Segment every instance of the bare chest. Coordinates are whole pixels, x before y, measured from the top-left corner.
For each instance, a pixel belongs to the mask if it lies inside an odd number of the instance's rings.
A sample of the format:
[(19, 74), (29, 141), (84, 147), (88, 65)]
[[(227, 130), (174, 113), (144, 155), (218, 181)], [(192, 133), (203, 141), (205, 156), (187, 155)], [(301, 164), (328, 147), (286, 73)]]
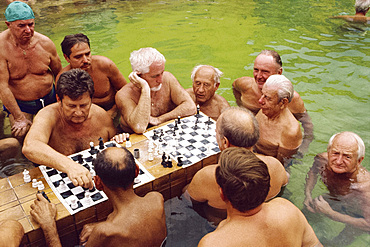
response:
[(151, 116), (157, 117), (162, 115), (172, 110), (176, 107), (175, 105), (172, 101), (170, 96), (170, 92), (166, 89), (165, 89), (158, 92), (152, 93), (151, 96)]

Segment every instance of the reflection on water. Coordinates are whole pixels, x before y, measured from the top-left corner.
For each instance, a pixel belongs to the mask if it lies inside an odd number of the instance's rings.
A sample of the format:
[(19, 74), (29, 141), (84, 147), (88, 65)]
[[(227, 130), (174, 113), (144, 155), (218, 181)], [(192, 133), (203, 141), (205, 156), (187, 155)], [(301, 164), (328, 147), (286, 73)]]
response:
[[(303, 210), (305, 177), (312, 164), (315, 155), (325, 151), (327, 142), (332, 134), (346, 130), (355, 132), (361, 136), (367, 149), (363, 164), (369, 171), (370, 165), (369, 127), (370, 123), (370, 92), (369, 88), (370, 74), (370, 49), (369, 26), (365, 24), (352, 24), (340, 19), (330, 19), (329, 17), (345, 12), (354, 13), (353, 1), (322, 1), (310, 0), (306, 1), (254, 0), (150, 0), (129, 1), (69, 0), (60, 1), (38, 0), (32, 6), (36, 14), (36, 30), (50, 37), (56, 45), (64, 66), (68, 65), (61, 54), (60, 43), (67, 34), (82, 32), (90, 37), (92, 53), (106, 56), (113, 60), (126, 78), (130, 72), (129, 53), (141, 47), (153, 46), (165, 55), (167, 60), (166, 69), (175, 75), (183, 87), (187, 88), (191, 86), (190, 74), (193, 67), (198, 64), (211, 64), (224, 72), (218, 92), (232, 104), (236, 106), (231, 88), (232, 82), (237, 78), (244, 76), (252, 76), (254, 58), (262, 49), (275, 49), (282, 57), (284, 70), (283, 74), (292, 81), (296, 90), (301, 96), (314, 124), (314, 139), (304, 157), (294, 162), (290, 169), (290, 182), (282, 195)], [(344, 229), (345, 225), (317, 215), (307, 215), (309, 220), (320, 240), (328, 239), (330, 247), (330, 241)], [(354, 240), (344, 244), (348, 246), (366, 246), (370, 242), (368, 233), (357, 235), (353, 232)], [(173, 246), (186, 246), (185, 242), (177, 241)], [(4, 13), (5, 5), (3, 0), (0, 4), (0, 11)], [(318, 187), (321, 194), (327, 192), (324, 187)], [(187, 230), (183, 230), (183, 238), (188, 238)], [(6, 29), (6, 25), (1, 23), (0, 30)], [(187, 219), (188, 225), (194, 219)]]

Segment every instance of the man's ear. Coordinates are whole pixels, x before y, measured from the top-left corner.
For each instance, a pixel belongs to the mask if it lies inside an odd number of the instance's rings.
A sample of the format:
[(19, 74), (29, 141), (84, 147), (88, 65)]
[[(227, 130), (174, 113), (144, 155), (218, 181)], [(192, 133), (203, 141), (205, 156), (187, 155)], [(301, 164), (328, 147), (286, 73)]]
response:
[(140, 169), (138, 165), (139, 164), (134, 164), (136, 165), (135, 174), (135, 178), (139, 175)]
[(221, 187), (219, 187), (219, 191), (221, 199), (225, 202), (228, 201), (225, 195), (224, 195), (223, 191)]
[(101, 179), (97, 174), (94, 178), (95, 186), (98, 190), (103, 190), (104, 186), (104, 184)]
[(215, 84), (215, 89), (216, 91), (219, 87), (220, 83), (215, 83), (214, 86)]
[(278, 71), (278, 74), (281, 75), (282, 75), (283, 71), (283, 68), (281, 66)]
[(65, 54), (63, 54), (64, 57), (69, 64), (70, 62), (70, 61), (69, 57)]
[(282, 106), (287, 105), (289, 102), (290, 101), (286, 98), (284, 98), (280, 101), (282, 104)]
[(61, 102), (61, 100), (57, 94), (56, 96), (57, 102)]

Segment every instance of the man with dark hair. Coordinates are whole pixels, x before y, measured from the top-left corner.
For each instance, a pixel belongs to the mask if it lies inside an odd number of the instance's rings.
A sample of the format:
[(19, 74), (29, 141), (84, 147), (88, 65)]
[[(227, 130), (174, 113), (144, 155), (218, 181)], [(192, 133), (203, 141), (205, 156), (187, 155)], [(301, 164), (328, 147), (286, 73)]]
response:
[[(94, 179), (97, 189), (104, 191), (113, 205), (113, 212), (108, 216), (106, 221), (95, 223), (85, 225), (80, 235), (80, 239), (81, 243), (88, 247), (93, 246), (162, 246), (167, 234), (166, 227), (163, 196), (157, 192), (150, 192), (143, 197), (137, 196), (133, 190), (134, 178), (139, 174), (139, 168), (135, 163), (133, 155), (125, 148), (110, 147), (98, 154), (93, 163), (96, 173)], [(30, 214), (40, 225), (43, 230), (48, 246), (61, 246), (54, 219), (56, 214), (55, 205), (48, 203), (45, 198), (38, 194), (37, 199), (31, 206)]]
[[(236, 107), (231, 107), (222, 112), (216, 123), (216, 138), (221, 151), (231, 147), (242, 147), (251, 151), (253, 147), (259, 139), (259, 131), (258, 124), (253, 114), (248, 109)], [(217, 165), (210, 165), (203, 168), (196, 173), (184, 194), (185, 198), (192, 201), (195, 206), (200, 202), (208, 205), (197, 210), (200, 214), (216, 224), (221, 220), (225, 218), (226, 205), (219, 195), (218, 187), (214, 176)], [(268, 195), (264, 198), (268, 200), (278, 195), (282, 187), (288, 183), (288, 176), (282, 164), (276, 159), (272, 157), (256, 154), (257, 157), (267, 164), (271, 179), (271, 186)]]
[(126, 134), (117, 135), (112, 120), (107, 113), (103, 109), (92, 103), (92, 96), (94, 93), (94, 88), (92, 79), (88, 73), (80, 69), (72, 69), (62, 74), (59, 78), (56, 89), (58, 102), (46, 107), (39, 112), (34, 119), (34, 123), (25, 139), (23, 150), (23, 154), (31, 161), (40, 165), (45, 165), (66, 173), (75, 186), (92, 187), (92, 179), (89, 170), (71, 160), (67, 156), (81, 151), (90, 147), (89, 143), (93, 142), (98, 145), (98, 140), (101, 136), (105, 142), (113, 138), (117, 141), (121, 142), (126, 139)]
[[(105, 109), (114, 119), (117, 114), (115, 99), (116, 92), (122, 88), (127, 82), (113, 61), (106, 57), (97, 55), (91, 55), (90, 44), (89, 38), (85, 35), (81, 33), (76, 34), (67, 35), (61, 43), (61, 47), (65, 58), (69, 65), (62, 69), (61, 73), (75, 68), (79, 68), (88, 72), (94, 81), (95, 92), (93, 96), (92, 102)], [(58, 80), (60, 74), (57, 77)]]
[(53, 85), (54, 78), (62, 68), (61, 62), (58, 56), (54, 43), (47, 37), (39, 33), (34, 31), (35, 23), (35, 17), (31, 8), (24, 2), (16, 1), (9, 4), (5, 12), (6, 23), (8, 29), (0, 33), (0, 98), (3, 103), (3, 109), (8, 113), (11, 126), (12, 135), (22, 140), (31, 126), (33, 117), (40, 109), (49, 104), (56, 102), (55, 91)]
[(313, 230), (300, 210), (286, 199), (280, 198), (276, 198), (268, 202), (264, 202), (269, 190), (270, 182), (268, 167), (250, 151), (244, 148), (231, 147), (225, 150), (221, 153), (219, 164), (216, 170), (216, 179), (220, 189), (220, 196), (227, 206), (227, 219), (221, 222), (215, 231), (202, 238), (198, 246), (202, 247), (207, 246), (318, 246), (322, 246), (316, 236)]

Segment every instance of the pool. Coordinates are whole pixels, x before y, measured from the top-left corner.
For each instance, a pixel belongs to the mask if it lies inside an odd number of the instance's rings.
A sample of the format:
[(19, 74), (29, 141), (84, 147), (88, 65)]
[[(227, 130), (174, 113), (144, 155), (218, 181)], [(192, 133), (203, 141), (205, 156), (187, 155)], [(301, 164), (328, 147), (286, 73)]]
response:
[[(231, 105), (236, 105), (232, 94), (231, 85), (234, 80), (242, 76), (252, 76), (253, 60), (262, 49), (274, 49), (282, 56), (284, 73), (293, 83), (295, 90), (299, 92), (313, 121), (315, 137), (304, 157), (296, 162), (290, 169), (291, 178), (283, 196), (291, 201), (299, 208), (303, 209), (305, 178), (315, 155), (325, 151), (327, 143), (331, 135), (337, 132), (347, 130), (355, 132), (361, 136), (367, 149), (363, 165), (370, 170), (370, 136), (369, 132), (370, 120), (370, 27), (362, 24), (353, 25), (338, 19), (329, 19), (330, 16), (342, 14), (354, 14), (354, 1), (319, 1), (315, 0), (285, 1), (240, 0), (198, 1), (183, 0), (145, 1), (92, 0), (78, 1), (67, 0), (61, 1), (46, 1), (37, 0), (32, 6), (36, 15), (36, 30), (50, 37), (56, 45), (64, 67), (67, 64), (62, 55), (60, 44), (65, 35), (83, 31), (90, 38), (92, 53), (107, 56), (115, 62), (126, 78), (131, 69), (128, 59), (131, 51), (148, 46), (156, 47), (167, 58), (166, 69), (174, 74), (185, 89), (191, 86), (190, 73), (193, 67), (198, 64), (210, 64), (225, 72), (218, 93), (227, 99)], [(169, 237), (168, 246), (195, 246), (199, 238), (206, 233), (206, 222), (183, 204), (179, 199), (175, 198), (166, 202)], [(307, 214), (308, 219), (320, 240), (329, 239), (329, 246), (370, 246), (370, 235), (365, 233), (353, 233), (354, 239), (351, 243), (330, 241), (344, 229), (344, 224), (326, 218)], [(318, 183), (312, 195), (318, 195), (326, 191), (323, 184)], [(0, 1), (0, 9), (3, 14), (6, 7), (4, 1)], [(6, 25), (2, 22), (0, 30), (6, 30)]]

